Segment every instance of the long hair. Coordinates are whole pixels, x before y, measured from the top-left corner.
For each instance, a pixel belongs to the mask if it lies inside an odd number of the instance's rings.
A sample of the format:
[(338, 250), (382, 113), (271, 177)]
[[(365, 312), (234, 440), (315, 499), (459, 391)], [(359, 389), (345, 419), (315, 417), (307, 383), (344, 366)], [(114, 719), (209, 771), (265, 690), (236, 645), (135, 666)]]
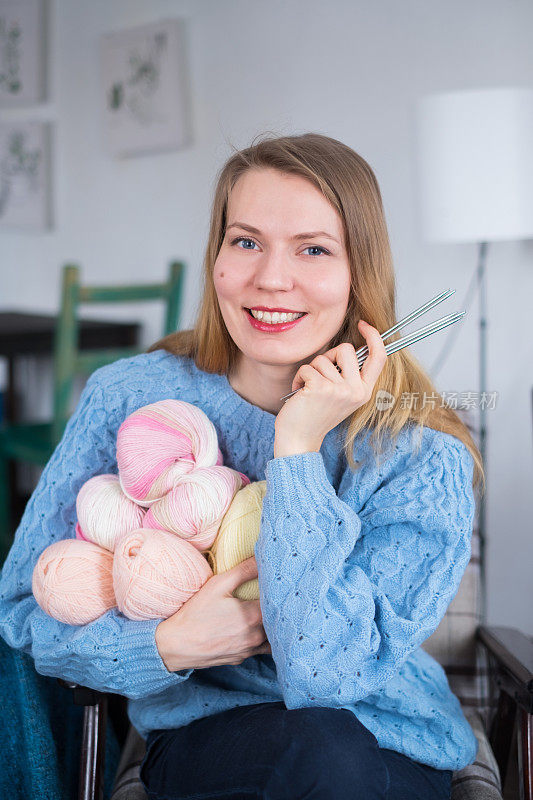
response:
[[(237, 180), (249, 169), (274, 168), (284, 173), (302, 176), (318, 188), (337, 211), (342, 221), (351, 275), (350, 296), (343, 325), (329, 344), (328, 350), (346, 341), (356, 348), (366, 344), (357, 327), (358, 320), (363, 319), (380, 331), (385, 331), (397, 322), (393, 262), (380, 190), (372, 169), (360, 155), (338, 140), (314, 132), (301, 135), (277, 137), (262, 135), (248, 147), (232, 154), (219, 173), (214, 195), (203, 272), (203, 293), (194, 328), (172, 333), (150, 346), (148, 352), (160, 349), (192, 358), (200, 370), (229, 375), (236, 363), (238, 348), (228, 332), (221, 313), (213, 280), (213, 268), (225, 235), (229, 194)], [(360, 465), (353, 457), (353, 442), (358, 433), (366, 427), (371, 433), (370, 442), (378, 459), (382, 449), (384, 435), (393, 440), (407, 423), (415, 423), (420, 434), (425, 426), (453, 435), (464, 443), (474, 459), (474, 486), (485, 482), (481, 455), (467, 427), (456, 412), (444, 402), (428, 375), (408, 349), (404, 348), (387, 359), (375, 385), (371, 399), (343, 421), (345, 457), (354, 472)], [(376, 403), (377, 392), (392, 394), (393, 403)], [(397, 332), (389, 341), (400, 337)]]

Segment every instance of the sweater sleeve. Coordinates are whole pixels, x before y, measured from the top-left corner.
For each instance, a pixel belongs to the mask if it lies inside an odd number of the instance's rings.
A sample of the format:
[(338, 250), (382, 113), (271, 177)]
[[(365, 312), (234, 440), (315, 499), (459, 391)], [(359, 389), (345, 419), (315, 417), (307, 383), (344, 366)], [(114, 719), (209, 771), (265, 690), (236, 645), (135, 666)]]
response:
[(353, 703), (380, 689), (398, 670), (407, 657), (434, 632), (456, 592), (470, 556), (475, 501), (472, 486), (473, 458), (460, 440), (437, 432), (419, 453), (394, 468), (356, 512), (358, 506), (358, 472), (348, 468), (339, 486), (340, 498), (329, 481), (320, 451), (274, 458), (266, 466), (267, 490), (263, 501), (260, 534), (255, 547), (263, 622), (271, 647), (283, 697), (288, 708), (317, 705), (340, 706)]
[(34, 658), (36, 670), (41, 674), (65, 679), (100, 691), (117, 693), (135, 699), (157, 693), (189, 677), (193, 669), (169, 672), (160, 656), (155, 640), (155, 630), (161, 620), (135, 621), (127, 618), (114, 608), (90, 623), (78, 626), (63, 623), (46, 614), (37, 604), (31, 589), (33, 569), (41, 553), (51, 542), (75, 536), (76, 496), (83, 483), (94, 475), (116, 471), (116, 432), (111, 424), (97, 370), (86, 384), (75, 412), (68, 422), (63, 437), (43, 471), (37, 486), (26, 507), (0, 576), (0, 634), (11, 647), (24, 651)]

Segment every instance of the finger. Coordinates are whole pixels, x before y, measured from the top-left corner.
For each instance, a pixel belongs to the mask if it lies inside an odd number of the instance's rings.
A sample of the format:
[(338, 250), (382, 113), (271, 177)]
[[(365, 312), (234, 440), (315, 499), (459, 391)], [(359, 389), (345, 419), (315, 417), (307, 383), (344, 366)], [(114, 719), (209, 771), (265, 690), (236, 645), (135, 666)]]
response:
[(331, 357), (326, 354), (320, 354), (315, 357), (311, 363), (312, 366), (326, 378), (336, 383), (341, 383), (344, 377), (341, 375), (342, 369), (339, 370), (335, 364), (335, 357)]
[(271, 653), (271, 649), (270, 642), (267, 641), (263, 642), (258, 645), (248, 648), (244, 651), (241, 651), (236, 657), (241, 659), (250, 657), (254, 655), (258, 655), (264, 653)]
[(261, 647), (265, 644), (265, 641), (268, 641), (263, 627), (260, 626), (250, 633), (249, 640), (250, 647), (254, 649)]
[(234, 567), (218, 575), (219, 582), (222, 586), (224, 591), (230, 594), (243, 583), (258, 577), (258, 572), (255, 555), (238, 564)]
[(335, 358), (341, 369), (342, 378), (352, 385), (360, 383), (361, 377), (357, 355), (355, 349), (351, 343), (343, 343), (335, 348), (336, 354)]
[(241, 612), (245, 621), (251, 626), (262, 626), (262, 613), (259, 600), (243, 600), (239, 598), (233, 598), (238, 601)]
[(317, 377), (317, 370), (309, 364), (305, 364), (300, 366), (296, 374), (293, 379), (291, 387), (292, 391), (302, 388), (306, 385), (313, 387), (315, 381)]
[(268, 654), (272, 654), (270, 642), (267, 640), (259, 645), (236, 653), (228, 654), (224, 656), (221, 656), (213, 660), (211, 665), (216, 666), (216, 665), (229, 664), (238, 665), (244, 660), (255, 655)]
[(369, 355), (364, 363), (360, 373), (361, 379), (368, 388), (372, 390), (387, 360), (387, 355), (384, 343), (378, 330), (364, 321), (360, 319), (360, 330), (368, 345)]

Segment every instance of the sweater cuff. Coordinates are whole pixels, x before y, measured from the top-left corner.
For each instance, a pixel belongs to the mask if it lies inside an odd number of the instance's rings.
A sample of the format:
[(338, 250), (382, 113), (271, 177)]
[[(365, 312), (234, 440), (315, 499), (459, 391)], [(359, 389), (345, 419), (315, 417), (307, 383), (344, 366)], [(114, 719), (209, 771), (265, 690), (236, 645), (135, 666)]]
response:
[(130, 620), (131, 626), (127, 635), (128, 641), (131, 646), (131, 656), (124, 654), (126, 658), (133, 658), (137, 666), (132, 675), (131, 662), (125, 666), (128, 673), (127, 678), (135, 696), (140, 697), (161, 692), (168, 687), (177, 684), (186, 679), (192, 674), (193, 668), (185, 669), (174, 672), (168, 670), (158, 650), (155, 637), (155, 631), (161, 620), (160, 618), (145, 620)]
[(280, 502), (287, 507), (292, 507), (302, 503), (306, 505), (311, 500), (324, 497), (328, 498), (337, 497), (335, 490), (328, 478), (321, 452), (312, 451), (273, 458), (267, 462), (265, 473), (267, 484), (267, 492), (271, 486), (276, 503)]

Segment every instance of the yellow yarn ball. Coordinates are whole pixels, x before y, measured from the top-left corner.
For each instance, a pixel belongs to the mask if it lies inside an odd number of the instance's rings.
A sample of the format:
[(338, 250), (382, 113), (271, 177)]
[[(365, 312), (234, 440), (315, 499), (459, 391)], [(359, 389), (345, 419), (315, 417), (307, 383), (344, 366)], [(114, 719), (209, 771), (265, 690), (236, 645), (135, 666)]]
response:
[[(215, 540), (207, 555), (210, 564), (214, 574), (218, 574), (227, 571), (248, 558), (254, 555), (254, 547), (259, 537), (263, 499), (266, 493), (266, 480), (251, 483), (237, 491), (221, 523)], [(244, 600), (259, 599), (259, 586), (257, 578), (243, 583), (233, 592), (233, 596)]]

